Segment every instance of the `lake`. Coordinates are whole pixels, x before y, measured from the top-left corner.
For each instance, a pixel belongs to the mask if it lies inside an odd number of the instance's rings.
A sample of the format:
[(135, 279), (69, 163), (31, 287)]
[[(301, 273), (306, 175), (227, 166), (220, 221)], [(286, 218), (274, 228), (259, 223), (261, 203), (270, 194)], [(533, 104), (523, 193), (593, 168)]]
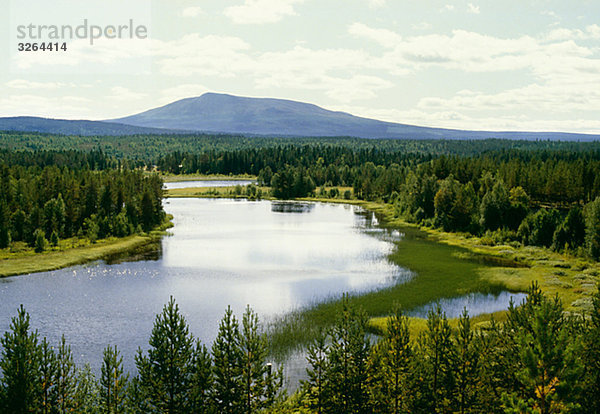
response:
[[(54, 271), (0, 279), (0, 329), (6, 331), (21, 302), (30, 314), (33, 327), (55, 345), (63, 332), (78, 364), (89, 362), (95, 371), (99, 371), (102, 351), (107, 344), (116, 344), (123, 354), (125, 369), (135, 371), (134, 356), (138, 347), (146, 348), (155, 316), (171, 296), (175, 298), (194, 335), (210, 346), (215, 336), (219, 322), (228, 304), (239, 317), (248, 303), (265, 323), (292, 310), (349, 292), (364, 292), (382, 288), (406, 281), (415, 276), (411, 272), (393, 264), (387, 258), (402, 237), (400, 233), (371, 231), (376, 228), (376, 218), (359, 207), (339, 204), (213, 199), (165, 199), (165, 210), (174, 216), (174, 226), (153, 254), (142, 260), (110, 264), (99, 262)], [(486, 298), (483, 306), (507, 307), (509, 295)]]

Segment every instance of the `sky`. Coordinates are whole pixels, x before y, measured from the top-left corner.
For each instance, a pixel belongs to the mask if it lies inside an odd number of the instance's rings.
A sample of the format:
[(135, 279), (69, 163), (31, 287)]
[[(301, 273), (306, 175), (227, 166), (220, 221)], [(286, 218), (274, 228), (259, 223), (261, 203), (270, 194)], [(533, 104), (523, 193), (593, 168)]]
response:
[[(600, 133), (600, 0), (468, 0), (464, 1), (410, 0), (189, 0), (9, 0), (0, 4), (0, 117), (25, 115), (72, 119), (108, 119), (130, 115), (184, 98), (214, 92), (244, 96), (281, 98), (312, 103), (325, 108), (388, 121), (425, 126), (479, 130), (510, 130)], [(19, 43), (66, 42), (67, 51), (18, 51)], [(62, 26), (87, 26), (87, 34), (71, 38)], [(119, 39), (115, 34), (119, 26), (143, 27), (139, 35), (124, 28)], [(91, 25), (103, 33), (90, 40)], [(65, 33), (51, 33), (53, 25)]]

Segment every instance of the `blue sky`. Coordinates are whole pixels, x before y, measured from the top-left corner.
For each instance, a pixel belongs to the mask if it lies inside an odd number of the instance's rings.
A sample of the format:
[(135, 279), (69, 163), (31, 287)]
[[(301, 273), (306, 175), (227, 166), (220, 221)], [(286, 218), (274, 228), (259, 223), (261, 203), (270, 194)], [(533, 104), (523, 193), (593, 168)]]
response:
[[(370, 0), (175, 0), (131, 1), (99, 0), (75, 1), (13, 0), (0, 6), (4, 19), (0, 39), (4, 39), (0, 77), (0, 116), (31, 115), (64, 118), (105, 119), (127, 115), (209, 91), (248, 96), (283, 98), (309, 102), (328, 108), (395, 122), (462, 129), (556, 131), (600, 133), (600, 1), (504, 0), (500, 1)], [(78, 26), (85, 19), (102, 27), (134, 21), (149, 28), (147, 39), (98, 39), (92, 46), (87, 39), (67, 39), (67, 52), (17, 52), (17, 26), (25, 24)]]

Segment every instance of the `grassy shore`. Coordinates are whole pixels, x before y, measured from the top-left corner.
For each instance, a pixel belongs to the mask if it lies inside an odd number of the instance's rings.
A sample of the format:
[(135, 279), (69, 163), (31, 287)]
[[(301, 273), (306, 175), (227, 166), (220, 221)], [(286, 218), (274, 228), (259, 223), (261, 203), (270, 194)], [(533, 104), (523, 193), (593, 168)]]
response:
[(172, 174), (160, 174), (160, 176), (164, 182), (196, 181), (224, 181), (247, 180), (255, 180), (258, 178), (256, 176), (247, 174), (237, 175), (221, 175), (217, 174), (211, 175), (189, 174), (174, 175)]
[(106, 259), (119, 255), (136, 252), (158, 241), (168, 227), (172, 227), (171, 216), (167, 221), (149, 233), (138, 234), (123, 238), (113, 238), (101, 239), (92, 244), (88, 239), (72, 238), (61, 240), (58, 246), (50, 248), (43, 252), (37, 253), (31, 248), (22, 243), (15, 244), (12, 249), (8, 248), (0, 250), (0, 277), (54, 270), (97, 260)]

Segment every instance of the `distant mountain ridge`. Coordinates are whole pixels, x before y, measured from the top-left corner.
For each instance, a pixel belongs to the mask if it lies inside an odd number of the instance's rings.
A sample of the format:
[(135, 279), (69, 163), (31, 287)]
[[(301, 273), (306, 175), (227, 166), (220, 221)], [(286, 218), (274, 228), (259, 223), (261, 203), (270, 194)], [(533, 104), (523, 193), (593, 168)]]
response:
[(45, 132), (72, 135), (105, 135), (213, 133), (270, 136), (325, 137), (347, 137), (401, 139), (482, 139), (486, 138), (572, 140), (583, 141), (600, 140), (600, 135), (551, 132), (516, 132), (470, 131), (415, 126), (359, 117), (343, 112), (330, 111), (313, 104), (281, 99), (241, 97), (227, 94), (207, 93), (201, 96), (183, 99), (133, 115), (104, 121), (66, 120), (31, 117), (0, 118), (0, 130)]

